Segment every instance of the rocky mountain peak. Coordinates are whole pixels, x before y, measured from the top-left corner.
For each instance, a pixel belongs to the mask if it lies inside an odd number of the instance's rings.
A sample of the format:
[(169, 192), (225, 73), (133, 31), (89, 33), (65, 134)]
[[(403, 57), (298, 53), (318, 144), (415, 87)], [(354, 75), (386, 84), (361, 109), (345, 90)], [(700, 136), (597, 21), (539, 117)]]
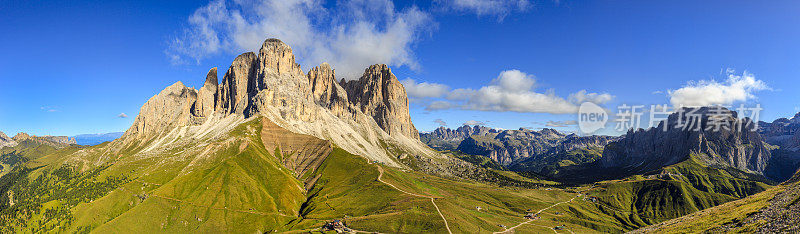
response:
[(206, 80), (203, 86), (198, 93), (198, 98), (196, 103), (192, 111), (195, 116), (204, 117), (210, 116), (215, 110), (216, 104), (216, 98), (218, 90), (217, 69), (215, 66), (207, 74)]
[(315, 99), (327, 104), (335, 90), (335, 86), (338, 86), (335, 79), (335, 72), (327, 62), (313, 68), (308, 72), (307, 76), (311, 85), (313, 95)]
[(255, 53), (251, 52), (247, 52), (236, 57), (226, 72), (218, 89), (216, 104), (216, 108), (225, 114), (243, 114), (249, 103), (249, 98), (251, 94), (256, 92), (257, 85), (256, 78), (257, 57)]
[(265, 40), (259, 52), (259, 69), (265, 72), (281, 75), (282, 74), (299, 74), (302, 76), (302, 71), (299, 64), (295, 63), (295, 57), (292, 51), (292, 48), (280, 40), (273, 38)]
[(419, 133), (412, 123), (409, 114), (408, 100), (406, 92), (404, 88), (397, 78), (393, 75), (389, 67), (384, 64), (376, 64), (367, 68), (362, 76), (359, 80), (348, 81), (343, 85), (351, 104), (358, 108), (364, 113), (373, 117), (380, 127), (390, 134), (400, 134), (413, 139), (419, 139)]
[(18, 143), (11, 138), (7, 136), (7, 135), (0, 131), (0, 148), (7, 147), (12, 147), (16, 145)]
[(609, 145), (605, 148), (601, 162), (602, 166), (610, 168), (624, 168), (629, 171), (636, 171), (641, 172), (656, 169), (683, 161), (692, 156), (708, 164), (734, 167), (741, 170), (763, 173), (770, 158), (770, 153), (760, 135), (753, 130), (754, 124), (750, 119), (737, 119), (736, 113), (722, 107), (703, 107), (701, 108), (686, 108), (672, 114), (658, 126), (647, 130), (629, 131), (623, 139)]
[(311, 88), (312, 95), (315, 101), (320, 105), (328, 108), (334, 114), (341, 117), (355, 111), (350, 105), (348, 100), (347, 93), (341, 85), (336, 82), (335, 71), (327, 62), (320, 65), (309, 70), (307, 75)]
[(31, 136), (28, 134), (23, 132), (19, 132), (13, 137), (11, 138), (17, 141), (21, 141), (27, 139), (29, 139)]
[(540, 134), (551, 137), (563, 137), (566, 135), (554, 129), (550, 128), (544, 128), (538, 132)]
[(127, 130), (122, 139), (126, 145), (137, 140), (142, 140), (146, 141), (163, 134), (168, 131), (177, 126), (183, 126), (192, 124), (192, 118), (191, 109), (198, 97), (197, 91), (191, 88), (186, 87), (182, 82), (178, 81), (164, 89), (158, 94), (150, 98), (141, 108), (132, 126)]
[[(352, 153), (361, 154), (369, 152), (369, 156), (391, 164), (390, 152), (381, 152), (382, 146), (376, 142), (392, 142), (405, 145), (407, 152), (416, 152), (421, 155), (435, 155), (420, 142), (418, 132), (411, 122), (405, 89), (393, 74), (388, 66), (383, 64), (369, 66), (359, 80), (347, 82), (336, 82), (336, 74), (331, 65), (324, 63), (304, 74), (290, 47), (278, 39), (267, 39), (257, 54), (252, 52), (244, 53), (236, 57), (219, 84), (216, 68), (212, 68), (207, 74), (204, 85), (198, 90), (188, 88), (180, 82), (171, 85), (145, 103), (131, 128), (119, 139), (126, 147), (131, 143), (145, 143), (154, 138), (173, 137), (177, 127), (186, 132), (189, 128), (202, 129), (215, 128), (226, 129), (216, 124), (224, 120), (233, 123), (256, 116), (263, 116), (288, 130), (330, 140)], [(204, 129), (197, 137), (207, 136)]]
[(206, 80), (203, 87), (210, 86), (217, 88), (216, 87), (218, 84), (218, 79), (217, 77), (218, 69), (219, 68), (215, 67), (211, 69), (210, 69), (208, 73), (207, 72)]

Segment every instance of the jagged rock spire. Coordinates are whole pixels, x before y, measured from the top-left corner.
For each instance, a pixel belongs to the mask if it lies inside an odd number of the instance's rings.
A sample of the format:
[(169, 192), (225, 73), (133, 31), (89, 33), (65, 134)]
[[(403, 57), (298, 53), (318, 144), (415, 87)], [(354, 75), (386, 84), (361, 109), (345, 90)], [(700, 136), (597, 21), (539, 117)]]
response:
[(328, 63), (324, 63), (319, 66), (312, 68), (308, 73), (308, 79), (311, 86), (312, 95), (315, 101), (320, 105), (329, 109), (335, 115), (342, 117), (349, 114), (351, 115), (355, 110), (350, 107), (346, 91), (336, 82), (335, 76), (335, 72)]
[(384, 64), (376, 64), (367, 68), (360, 79), (346, 82), (344, 86), (347, 92), (350, 103), (358, 108), (364, 113), (372, 117), (382, 129), (391, 134), (401, 134), (414, 139), (419, 139), (419, 134), (410, 119), (408, 98), (405, 89), (399, 81), (392, 73), (390, 68)]
[[(206, 81), (199, 91), (186, 87), (179, 82), (169, 87), (148, 101), (143, 107), (133, 126), (122, 138), (127, 139), (135, 135), (165, 135), (176, 126), (199, 125), (208, 121), (233, 115), (240, 115), (244, 118), (264, 114), (281, 119), (277, 121), (295, 124), (306, 131), (315, 132), (322, 138), (337, 131), (325, 128), (339, 128), (343, 126), (318, 126), (311, 123), (318, 121), (329, 123), (336, 122), (347, 125), (350, 133), (366, 134), (365, 139), (343, 138), (338, 135), (332, 138), (341, 146), (352, 145), (349, 149), (364, 152), (373, 151), (379, 147), (363, 146), (377, 142), (375, 131), (388, 133), (388, 136), (403, 136), (408, 139), (419, 139), (418, 132), (411, 122), (405, 89), (392, 73), (388, 66), (383, 64), (370, 66), (359, 80), (337, 83), (333, 67), (326, 63), (311, 69), (306, 75), (302, 70), (289, 46), (277, 39), (266, 39), (258, 53), (248, 52), (237, 56), (218, 84), (216, 68), (211, 69), (206, 77)], [(416, 150), (424, 151), (423, 147), (413, 146)], [(329, 119), (331, 113), (337, 120)]]
[(218, 90), (217, 99), (217, 109), (224, 114), (233, 114), (231, 113), (243, 114), (249, 103), (249, 94), (256, 90), (255, 79), (257, 56), (252, 52), (247, 52), (236, 57), (226, 73)]
[(268, 81), (265, 79), (274, 75), (290, 75), (305, 76), (302, 71), (300, 65), (295, 62), (295, 57), (290, 47), (279, 39), (272, 38), (265, 40), (259, 52), (258, 59), (259, 89), (265, 89)]
[(216, 98), (218, 91), (217, 68), (213, 67), (207, 74), (206, 80), (203, 86), (198, 93), (198, 98), (196, 104), (194, 105), (193, 112), (194, 115), (200, 117), (207, 117), (211, 115), (215, 110), (215, 106)]

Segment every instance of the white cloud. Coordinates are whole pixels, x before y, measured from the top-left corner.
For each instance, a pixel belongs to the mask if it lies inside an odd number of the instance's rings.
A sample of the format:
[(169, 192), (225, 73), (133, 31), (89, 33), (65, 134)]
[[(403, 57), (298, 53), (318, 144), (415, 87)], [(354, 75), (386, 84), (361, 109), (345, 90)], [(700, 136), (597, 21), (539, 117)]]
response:
[(120, 114), (116, 116), (119, 118), (127, 118), (128, 116), (128, 115), (124, 113), (120, 113)]
[(449, 89), (448, 86), (441, 84), (424, 82), (422, 83), (418, 83), (414, 80), (409, 78), (401, 81), (407, 93), (410, 98), (436, 98), (441, 97), (447, 93)]
[(236, 54), (246, 51), (257, 51), (265, 39), (272, 37), (280, 39), (291, 46), (302, 66), (308, 68), (328, 61), (337, 70), (337, 74), (349, 79), (358, 78), (365, 68), (371, 64), (384, 63), (393, 66), (405, 66), (417, 70), (419, 66), (412, 52), (413, 45), (423, 33), (435, 26), (430, 15), (414, 7), (397, 10), (390, 0), (358, 0), (338, 3), (329, 8), (325, 8), (321, 0), (277, 0), (255, 1), (239, 0), (231, 2), (216, 0), (196, 10), (189, 19), (187, 27), (177, 36), (171, 39), (166, 53), (174, 63), (182, 63), (189, 59), (198, 62), (210, 56), (222, 53)]
[(485, 125), (485, 122), (481, 121), (471, 120), (464, 122), (463, 125)]
[(602, 104), (606, 103), (610, 101), (615, 97), (607, 93), (597, 94), (599, 93), (589, 93), (585, 90), (581, 90), (577, 92), (569, 95), (570, 102), (576, 103), (591, 102), (597, 104)]
[(432, 111), (449, 109), (453, 108), (453, 106), (450, 102), (446, 101), (438, 100), (439, 101), (434, 101), (432, 102), (428, 105), (425, 108), (426, 111)]
[(436, 2), (446, 9), (453, 10), (460, 12), (467, 12), (476, 14), (478, 16), (496, 16), (498, 20), (502, 21), (509, 13), (516, 11), (520, 12), (528, 9), (533, 5), (527, 0), (436, 0)]
[(436, 119), (435, 121), (434, 119), (434, 123), (438, 124), (443, 127), (447, 126), (447, 124), (444, 120), (440, 119)]
[(56, 107), (47, 106), (43, 106), (39, 108), (42, 109), (40, 110), (47, 112), (58, 112), (58, 108), (57, 110)]
[(526, 74), (518, 70), (507, 70), (500, 73), (498, 77), (492, 81), (492, 84), (500, 87), (506, 90), (512, 91), (516, 92), (527, 91), (533, 88), (535, 83), (534, 76)]
[(754, 92), (769, 89), (765, 82), (755, 79), (754, 75), (745, 71), (740, 75), (736, 75), (733, 70), (728, 69), (726, 72), (727, 78), (726, 82), (719, 82), (712, 80), (691, 81), (686, 85), (680, 89), (668, 91), (668, 95), (673, 106), (688, 106), (690, 107), (716, 105), (728, 105), (738, 101), (745, 101), (755, 98)]
[(566, 121), (549, 121), (544, 125), (547, 127), (565, 127), (575, 125), (577, 125), (577, 121), (572, 120), (568, 120)]
[(558, 96), (551, 90), (542, 93), (534, 91), (536, 83), (534, 77), (518, 70), (508, 70), (500, 73), (498, 77), (492, 80), (490, 85), (475, 89), (454, 89), (445, 98), (451, 102), (445, 105), (442, 101), (433, 102), (426, 109), (433, 110), (446, 109), (450, 107), (471, 110), (487, 111), (561, 114), (576, 113), (581, 102), (589, 101), (601, 104), (608, 102), (614, 97), (609, 94), (589, 93), (583, 90), (570, 95), (570, 101)]

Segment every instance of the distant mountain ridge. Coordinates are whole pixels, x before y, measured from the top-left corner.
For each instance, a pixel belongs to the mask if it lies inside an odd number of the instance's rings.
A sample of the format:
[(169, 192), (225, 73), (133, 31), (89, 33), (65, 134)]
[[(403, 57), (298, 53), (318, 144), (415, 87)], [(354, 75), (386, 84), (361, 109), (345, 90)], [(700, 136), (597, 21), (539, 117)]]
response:
[[(681, 114), (677, 112), (670, 115), (666, 121), (662, 121), (657, 127), (646, 130), (630, 130), (623, 139), (607, 146), (604, 151), (599, 166), (606, 168), (613, 168), (633, 174), (646, 172), (687, 160), (690, 156), (694, 155), (709, 165), (727, 166), (751, 173), (763, 174), (771, 157), (770, 150), (761, 135), (756, 131), (754, 122), (748, 118), (737, 120), (737, 113), (721, 107), (703, 107), (698, 109), (684, 108), (682, 113), (694, 113), (701, 116), (698, 120), (690, 116)], [(723, 127), (716, 128), (713, 123), (720, 123)], [(688, 125), (684, 129), (680, 124)], [(723, 115), (715, 115), (719, 111)]]
[(800, 113), (797, 113), (792, 119), (780, 118), (770, 123), (761, 121), (759, 124), (759, 133), (763, 136), (765, 141), (775, 147), (772, 151), (772, 157), (769, 163), (770, 167), (765, 172), (765, 174), (780, 181), (787, 179), (795, 174), (794, 170), (800, 167)]
[(463, 125), (456, 129), (452, 129), (444, 127), (440, 127), (429, 133), (421, 133), (420, 136), (424, 143), (435, 149), (444, 150), (455, 150), (463, 140), (473, 135), (484, 135), (490, 133), (495, 133), (499, 130), (479, 125), (471, 126), (467, 125)]
[(770, 123), (762, 121), (759, 122), (759, 127), (758, 131), (765, 139), (765, 141), (773, 145), (778, 145), (787, 148), (796, 148), (800, 147), (800, 123), (800, 113), (797, 113), (792, 119), (782, 118), (777, 119)]
[(76, 141), (77, 144), (82, 145), (95, 145), (100, 144), (104, 142), (110, 142), (122, 136), (125, 132), (114, 132), (110, 133), (106, 133), (88, 134), (83, 134), (72, 136)]
[[(602, 151), (602, 147), (610, 142), (618, 139), (618, 137), (606, 136), (579, 136), (575, 134), (565, 134), (553, 129), (546, 128), (538, 131), (522, 128), (515, 130), (507, 130), (495, 129), (484, 126), (471, 126), (465, 125), (455, 129), (441, 127), (429, 133), (424, 133), (420, 136), (423, 141), (433, 148), (444, 150), (457, 150), (467, 154), (485, 156), (500, 164), (514, 170), (533, 171), (539, 172), (545, 166), (558, 163), (565, 157), (564, 153), (591, 148), (596, 151)], [(572, 163), (581, 163), (590, 162), (597, 158), (592, 155), (590, 160), (577, 160), (578, 156)]]
[(77, 143), (74, 137), (62, 136), (54, 136), (46, 135), (42, 136), (30, 135), (26, 133), (21, 132), (10, 138), (2, 132), (0, 132), (0, 148), (7, 147), (13, 147), (21, 143), (26, 141), (30, 141), (38, 144), (42, 144), (58, 148), (66, 147)]

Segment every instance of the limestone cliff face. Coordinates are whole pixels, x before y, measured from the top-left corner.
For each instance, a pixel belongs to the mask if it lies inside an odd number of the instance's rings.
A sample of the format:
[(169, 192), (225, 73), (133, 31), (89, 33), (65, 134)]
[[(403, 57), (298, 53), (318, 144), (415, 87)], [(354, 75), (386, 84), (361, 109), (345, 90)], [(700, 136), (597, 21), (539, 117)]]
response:
[[(756, 173), (763, 173), (771, 156), (770, 150), (766, 147), (763, 139), (753, 128), (752, 121), (744, 119), (740, 126), (735, 113), (723, 108), (726, 117), (712, 120), (712, 113), (716, 115), (717, 111), (710, 107), (704, 107), (696, 110), (686, 107), (684, 113), (694, 112), (699, 118), (682, 115), (675, 113), (669, 116), (667, 121), (661, 123), (658, 127), (647, 130), (629, 131), (623, 139), (606, 146), (601, 161), (601, 166), (609, 168), (618, 168), (633, 172), (644, 172), (656, 169), (686, 160), (692, 155), (710, 165), (727, 166)], [(730, 128), (716, 128), (712, 122), (719, 121)], [(681, 128), (681, 124), (688, 124), (689, 128)], [(665, 123), (667, 131), (663, 131)]]
[[(338, 146), (352, 153), (366, 156), (394, 165), (396, 156), (384, 148), (383, 143), (397, 144), (406, 152), (429, 156), (436, 154), (420, 142), (418, 132), (410, 120), (407, 95), (404, 88), (386, 65), (371, 65), (359, 80), (341, 84), (336, 81), (335, 72), (326, 62), (304, 74), (289, 46), (277, 39), (267, 39), (257, 54), (250, 52), (239, 55), (227, 70), (220, 84), (217, 79), (217, 68), (208, 71), (204, 85), (198, 90), (184, 86), (181, 82), (176, 83), (152, 98), (143, 106), (133, 125), (115, 144), (122, 144), (124, 148), (141, 144), (150, 144), (146, 150), (154, 150), (179, 139), (206, 137), (227, 128), (219, 125), (238, 123), (252, 117), (262, 116), (269, 119), (277, 125), (291, 131), (333, 141)], [(155, 138), (161, 138), (153, 143), (146, 143)]]
[(249, 104), (250, 94), (255, 92), (257, 86), (256, 81), (257, 56), (251, 52), (247, 52), (236, 57), (224, 76), (221, 84), (218, 89), (216, 109), (224, 114), (244, 114), (245, 110)]
[(206, 80), (203, 86), (198, 93), (198, 98), (191, 112), (196, 116), (201, 117), (207, 117), (211, 115), (215, 110), (216, 95), (218, 91), (217, 68), (215, 67), (210, 70), (207, 75)]
[(275, 39), (267, 39), (262, 46), (259, 52), (257, 65), (256, 90), (255, 96), (252, 100), (251, 106), (246, 113), (247, 116), (253, 116), (263, 112), (269, 107), (274, 107), (278, 110), (280, 115), (284, 118), (306, 121), (311, 121), (316, 115), (315, 109), (311, 106), (314, 104), (308, 79), (301, 69), (299, 64), (295, 63), (295, 58), (290, 47), (279, 40)]
[(265, 86), (269, 81), (268, 77), (272, 75), (288, 75), (294, 77), (301, 77), (304, 75), (299, 64), (295, 62), (295, 58), (292, 50), (288, 45), (277, 39), (272, 38), (266, 40), (263, 44), (259, 52), (258, 60), (259, 62), (259, 81), (260, 89), (269, 88)]
[(361, 78), (357, 80), (346, 82), (343, 85), (348, 94), (349, 100), (351, 104), (359, 108), (363, 113), (373, 117), (380, 127), (391, 134), (401, 134), (414, 139), (419, 139), (419, 133), (412, 123), (409, 115), (409, 111), (407, 95), (404, 88), (397, 78), (393, 75), (387, 65), (383, 64), (379, 64), (368, 67)]
[(335, 72), (328, 63), (324, 63), (319, 66), (312, 68), (307, 75), (310, 83), (314, 100), (320, 105), (329, 109), (334, 114), (339, 117), (351, 115), (356, 111), (351, 107), (345, 90), (336, 81)]
[(800, 150), (800, 137), (798, 137), (798, 133), (800, 133), (800, 113), (797, 113), (792, 119), (783, 118), (777, 119), (771, 123), (765, 122), (759, 122), (759, 132), (765, 139), (765, 141), (773, 145), (777, 145), (784, 149), (792, 149), (795, 151)]
[(186, 87), (182, 82), (178, 81), (151, 98), (141, 107), (139, 114), (132, 125), (121, 138), (126, 145), (135, 141), (147, 141), (156, 137), (162, 135), (178, 126), (190, 125), (193, 121), (191, 109), (197, 100), (197, 91), (191, 88)]

